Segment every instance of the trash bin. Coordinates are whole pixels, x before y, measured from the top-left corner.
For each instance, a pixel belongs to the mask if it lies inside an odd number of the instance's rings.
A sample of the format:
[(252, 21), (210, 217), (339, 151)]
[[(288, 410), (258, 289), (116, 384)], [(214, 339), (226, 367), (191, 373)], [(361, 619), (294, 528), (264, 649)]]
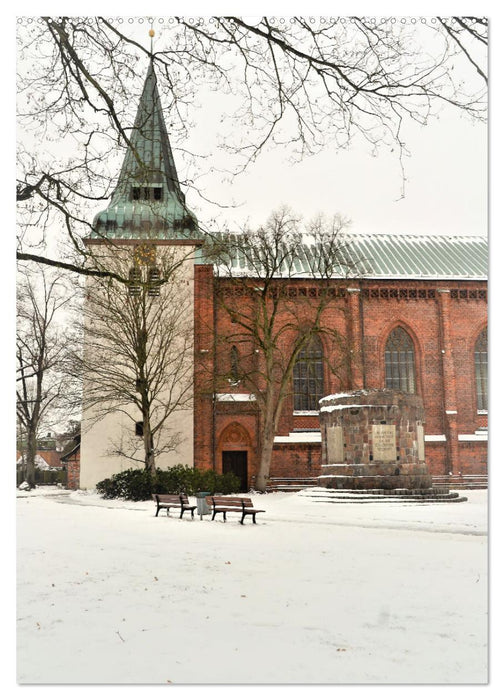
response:
[(211, 510), (206, 501), (206, 496), (212, 495), (209, 492), (196, 492), (197, 506), (197, 512), (200, 516), (200, 521), (203, 515), (210, 514)]

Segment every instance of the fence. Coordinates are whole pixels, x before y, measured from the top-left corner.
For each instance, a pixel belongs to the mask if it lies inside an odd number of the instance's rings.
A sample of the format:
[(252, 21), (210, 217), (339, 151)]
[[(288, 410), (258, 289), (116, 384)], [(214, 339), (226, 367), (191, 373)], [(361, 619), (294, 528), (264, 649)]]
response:
[[(60, 484), (66, 488), (67, 483), (67, 473), (66, 469), (56, 470), (45, 470), (35, 469), (35, 485), (53, 485)], [(16, 485), (19, 486), (24, 480), (24, 471), (18, 467), (16, 475)]]

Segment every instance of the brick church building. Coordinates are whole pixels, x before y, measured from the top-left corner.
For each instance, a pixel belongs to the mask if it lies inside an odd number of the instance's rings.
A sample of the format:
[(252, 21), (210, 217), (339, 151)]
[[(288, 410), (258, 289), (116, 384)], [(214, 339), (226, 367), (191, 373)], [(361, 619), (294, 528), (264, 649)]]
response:
[[(334, 281), (335, 296), (327, 311), (347, 342), (346, 348), (349, 358), (343, 373), (333, 374), (331, 370), (338, 358), (326, 356), (323, 339), (301, 354), (294, 370), (291, 396), (286, 399), (275, 440), (271, 473), (272, 477), (297, 477), (316, 476), (320, 470), (321, 454), (318, 400), (324, 396), (348, 390), (385, 387), (416, 393), (423, 399), (426, 417), (425, 434), (426, 461), (433, 474), (485, 474), (487, 467), (487, 330), (486, 245), (484, 239), (469, 237), (372, 235), (352, 236), (351, 244), (372, 263), (372, 270), (366, 278)], [(246, 473), (249, 483), (257, 468), (258, 417), (254, 399), (244, 382), (226, 383), (221, 380), (213, 395), (199, 398), (195, 427), (195, 464), (204, 467), (210, 465), (219, 471), (225, 466), (233, 471)], [(211, 340), (204, 332), (210, 322), (217, 337), (233, 336), (232, 319), (213, 299), (219, 285), (233, 286), (233, 280), (216, 279), (211, 265), (198, 265), (195, 269), (197, 295), (196, 362), (206, 357), (207, 371), (221, 378), (230, 373), (231, 358), (212, 354), (208, 345)], [(317, 280), (296, 278), (283, 280), (290, 294), (317, 296)]]
[[(324, 310), (324, 322), (344, 340), (338, 347), (315, 335), (298, 355), (274, 439), (270, 477), (316, 477), (321, 471), (321, 447), (318, 400), (327, 395), (359, 389), (388, 387), (420, 395), (425, 409), (425, 459), (432, 474), (487, 474), (487, 241), (479, 236), (401, 235), (346, 234), (345, 243), (355, 260), (365, 261), (360, 273), (349, 278), (336, 275), (322, 283), (314, 274), (278, 275), (277, 285), (291, 302), (315, 308), (322, 289), (331, 297)], [(184, 441), (173, 456), (159, 461), (160, 468), (181, 462), (239, 475), (244, 489), (254, 485), (258, 468), (261, 424), (256, 395), (240, 368), (242, 348), (230, 341), (236, 331), (229, 304), (244, 305), (243, 279), (248, 276), (238, 256), (224, 275), (203, 255), (205, 238), (181, 191), (160, 102), (154, 69), (150, 64), (131, 140), (135, 154), (128, 150), (110, 205), (95, 218), (92, 235), (86, 240), (90, 250), (97, 251), (110, 244), (131, 251), (147, 245), (152, 247), (154, 259), (166, 246), (189, 251), (186, 275), (194, 339), (192, 354), (193, 409), (174, 419), (184, 425)], [(94, 424), (84, 410), (82, 433), (80, 487), (92, 488), (97, 481), (132, 465), (107, 456), (107, 441), (119, 422), (112, 417)], [(121, 421), (121, 431), (135, 429)], [(251, 288), (261, 283), (249, 277)], [(145, 168), (138, 172), (138, 155)], [(246, 362), (254, 362), (252, 350)], [(228, 304), (219, 303), (224, 294)]]

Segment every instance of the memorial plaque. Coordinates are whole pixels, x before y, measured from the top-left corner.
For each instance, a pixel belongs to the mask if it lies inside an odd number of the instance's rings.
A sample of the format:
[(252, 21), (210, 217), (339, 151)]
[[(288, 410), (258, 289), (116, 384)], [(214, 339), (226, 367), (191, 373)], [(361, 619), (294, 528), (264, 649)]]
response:
[(425, 457), (424, 434), (424, 429), (423, 425), (417, 425), (418, 447), (418, 461), (425, 461)]
[(396, 425), (386, 425), (378, 424), (372, 426), (373, 454), (373, 461), (394, 462), (396, 461)]
[(327, 428), (327, 456), (328, 464), (333, 464), (342, 463), (344, 460), (343, 435), (343, 430), (341, 426), (331, 426)]

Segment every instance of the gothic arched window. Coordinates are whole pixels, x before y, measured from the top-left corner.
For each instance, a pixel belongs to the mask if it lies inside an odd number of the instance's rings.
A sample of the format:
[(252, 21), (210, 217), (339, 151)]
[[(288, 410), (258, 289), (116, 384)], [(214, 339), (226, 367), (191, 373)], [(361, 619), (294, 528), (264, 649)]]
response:
[(315, 336), (305, 348), (300, 353), (294, 367), (293, 376), (294, 402), (294, 410), (298, 411), (319, 410), (319, 401), (323, 395), (323, 351), (322, 344), (319, 337)]
[(477, 409), (483, 411), (488, 409), (487, 384), (487, 370), (488, 358), (487, 335), (487, 329), (484, 329), (479, 335), (475, 345), (474, 356), (474, 360), (476, 383)]
[(404, 329), (400, 327), (396, 327), (389, 335), (385, 348), (385, 362), (386, 388), (394, 389), (409, 393), (415, 393), (416, 388), (415, 377), (415, 368), (414, 347), (412, 339)]
[(230, 356), (230, 379), (231, 383), (235, 384), (239, 382), (240, 377), (239, 376), (239, 355), (237, 347), (234, 344), (231, 349)]

